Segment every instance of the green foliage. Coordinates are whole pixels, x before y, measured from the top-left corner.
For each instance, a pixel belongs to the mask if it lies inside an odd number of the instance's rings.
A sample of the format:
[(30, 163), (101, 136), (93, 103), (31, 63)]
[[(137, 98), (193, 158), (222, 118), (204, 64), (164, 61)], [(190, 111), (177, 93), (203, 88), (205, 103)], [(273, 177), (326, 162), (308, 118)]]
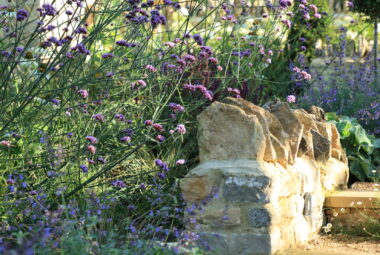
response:
[[(292, 24), (293, 24), (288, 36), (288, 42), (290, 46), (288, 50), (290, 50), (290, 56), (291, 60), (296, 61), (298, 53), (301, 49), (301, 46), (305, 46), (306, 48), (303, 53), (309, 61), (315, 56), (315, 47), (316, 43), (319, 39), (324, 40), (326, 36), (330, 31), (327, 29), (329, 24), (331, 23), (331, 17), (323, 14), (329, 12), (328, 11), (328, 2), (324, 0), (310, 0), (308, 4), (313, 4), (318, 7), (318, 10), (322, 15), (320, 19), (315, 19), (305, 20), (301, 12), (297, 12), (298, 5), (294, 5), (293, 10), (295, 14), (292, 20)], [(302, 38), (306, 40), (302, 40)]]
[(376, 170), (376, 165), (380, 165), (380, 140), (374, 136), (367, 133), (357, 120), (357, 119), (345, 116), (338, 116), (334, 113), (327, 113), (327, 120), (335, 124), (341, 136), (341, 142), (346, 152), (349, 162), (350, 171), (355, 177), (361, 181), (372, 180), (378, 180), (379, 174)]
[(354, 11), (362, 13), (370, 17), (371, 19), (378, 18), (380, 17), (380, 0), (353, 0), (353, 9)]

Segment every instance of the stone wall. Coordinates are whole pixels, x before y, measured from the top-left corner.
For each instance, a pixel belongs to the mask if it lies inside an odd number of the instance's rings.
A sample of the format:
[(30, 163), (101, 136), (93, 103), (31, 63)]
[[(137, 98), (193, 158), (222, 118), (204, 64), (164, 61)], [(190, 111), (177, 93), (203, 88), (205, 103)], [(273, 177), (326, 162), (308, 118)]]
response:
[[(340, 137), (335, 126), (324, 121), (324, 111), (317, 107), (313, 107), (307, 112), (301, 109), (292, 110), (287, 103), (281, 102), (269, 103), (262, 108), (242, 99), (228, 98), (222, 102), (215, 102), (198, 116), (199, 127), (198, 134), (200, 164), (187, 175), (181, 182), (182, 193), (189, 206), (189, 218), (194, 218), (188, 228), (194, 228), (200, 234), (199, 245), (213, 250), (215, 254), (273, 254), (310, 239), (318, 233), (323, 223), (323, 213), (322, 209), (326, 192), (330, 192), (339, 187), (347, 185), (348, 169), (346, 156), (340, 144)], [(194, 214), (194, 208), (198, 209)]]

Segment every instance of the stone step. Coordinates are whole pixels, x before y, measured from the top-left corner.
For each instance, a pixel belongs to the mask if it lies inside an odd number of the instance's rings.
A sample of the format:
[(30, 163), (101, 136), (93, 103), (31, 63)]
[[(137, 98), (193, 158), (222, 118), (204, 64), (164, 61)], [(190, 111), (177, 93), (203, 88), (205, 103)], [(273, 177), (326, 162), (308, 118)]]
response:
[(370, 208), (374, 209), (376, 208), (380, 208), (380, 191), (364, 191), (346, 190), (341, 191), (336, 191), (331, 194), (326, 196), (325, 203), (325, 208), (365, 208), (369, 209)]

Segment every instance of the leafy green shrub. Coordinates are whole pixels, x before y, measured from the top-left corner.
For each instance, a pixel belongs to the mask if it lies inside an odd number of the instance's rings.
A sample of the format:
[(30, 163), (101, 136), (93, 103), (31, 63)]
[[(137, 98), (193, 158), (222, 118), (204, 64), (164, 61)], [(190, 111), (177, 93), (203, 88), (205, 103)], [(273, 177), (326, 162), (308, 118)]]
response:
[(373, 180), (371, 181), (379, 180), (380, 174), (375, 168), (380, 165), (380, 138), (376, 139), (374, 135), (369, 135), (355, 118), (344, 116), (338, 116), (334, 113), (328, 113), (327, 116), (328, 121), (335, 124), (340, 134), (342, 145), (346, 152), (349, 162), (350, 171), (359, 181)]

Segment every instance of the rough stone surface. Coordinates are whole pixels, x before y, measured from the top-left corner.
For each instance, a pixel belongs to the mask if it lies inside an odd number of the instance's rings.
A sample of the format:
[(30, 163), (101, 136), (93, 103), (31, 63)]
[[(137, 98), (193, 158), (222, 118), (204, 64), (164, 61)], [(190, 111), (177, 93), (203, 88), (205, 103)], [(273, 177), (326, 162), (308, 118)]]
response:
[(214, 254), (221, 254), (232, 255), (232, 254), (229, 249), (227, 242), (227, 236), (219, 233), (205, 232), (199, 233), (199, 237), (197, 241), (197, 244), (204, 249), (213, 253)]
[(253, 208), (249, 210), (248, 215), (248, 221), (250, 225), (256, 228), (267, 227), (270, 225), (271, 221), (271, 216), (268, 210), (263, 208)]
[(301, 109), (296, 109), (294, 113), (303, 126), (303, 132), (301, 141), (297, 156), (300, 157), (304, 155), (306, 155), (313, 159), (314, 159), (313, 138), (312, 133), (311, 135), (311, 130), (317, 130), (317, 126), (312, 116), (305, 111)]
[(308, 110), (309, 113), (314, 115), (315, 119), (319, 121), (322, 121), (326, 120), (325, 113), (325, 112), (322, 108), (315, 106), (311, 106)]
[(181, 180), (180, 185), (181, 189), (183, 193), (183, 196), (186, 201), (197, 202), (198, 202), (204, 199), (208, 196), (209, 196), (212, 190), (213, 185), (210, 179), (206, 176), (201, 176), (203, 177), (187, 177)]
[(270, 200), (269, 196), (266, 189), (270, 184), (270, 179), (265, 176), (260, 176), (258, 177), (249, 178), (229, 177), (226, 179), (225, 186), (223, 190), (223, 196), (227, 201), (232, 202), (249, 202), (260, 203), (264, 204), (269, 202)]
[(328, 160), (329, 160), (331, 153), (331, 143), (329, 140), (319, 133), (317, 131), (311, 130), (311, 133), (313, 137), (313, 142), (314, 156), (317, 161), (320, 161), (325, 162)]
[(285, 131), (289, 136), (290, 153), (289, 158), (289, 163), (292, 164), (297, 155), (303, 132), (303, 126), (301, 122), (297, 118), (287, 103), (279, 102), (268, 104), (265, 108), (270, 111), (280, 122)]
[(263, 133), (265, 141), (265, 151), (263, 159), (266, 161), (275, 161), (276, 159), (276, 153), (274, 148), (273, 147), (272, 142), (270, 138), (270, 132), (268, 124), (265, 117), (265, 113), (260, 110), (264, 110), (263, 109), (245, 100), (236, 98), (228, 97), (223, 102), (240, 107), (243, 111), (244, 110), (247, 115), (251, 115), (256, 116), (263, 130)]
[(246, 255), (267, 255), (273, 253), (271, 242), (272, 244), (271, 236), (267, 234), (255, 233), (241, 233), (237, 234), (231, 234), (231, 249), (233, 252), (233, 254)]
[(250, 159), (259, 160), (263, 160), (266, 146), (266, 141), (263, 129), (257, 117), (253, 115), (248, 115), (240, 108), (236, 106), (217, 102), (215, 102), (198, 116), (199, 127), (198, 132), (200, 162), (208, 160)]
[(224, 206), (219, 204), (219, 206), (210, 206), (206, 207), (204, 212), (200, 212), (198, 216), (199, 218), (200, 223), (204, 224), (208, 224), (213, 227), (224, 228), (224, 227), (237, 226), (241, 224), (241, 209), (238, 207), (234, 207)]

